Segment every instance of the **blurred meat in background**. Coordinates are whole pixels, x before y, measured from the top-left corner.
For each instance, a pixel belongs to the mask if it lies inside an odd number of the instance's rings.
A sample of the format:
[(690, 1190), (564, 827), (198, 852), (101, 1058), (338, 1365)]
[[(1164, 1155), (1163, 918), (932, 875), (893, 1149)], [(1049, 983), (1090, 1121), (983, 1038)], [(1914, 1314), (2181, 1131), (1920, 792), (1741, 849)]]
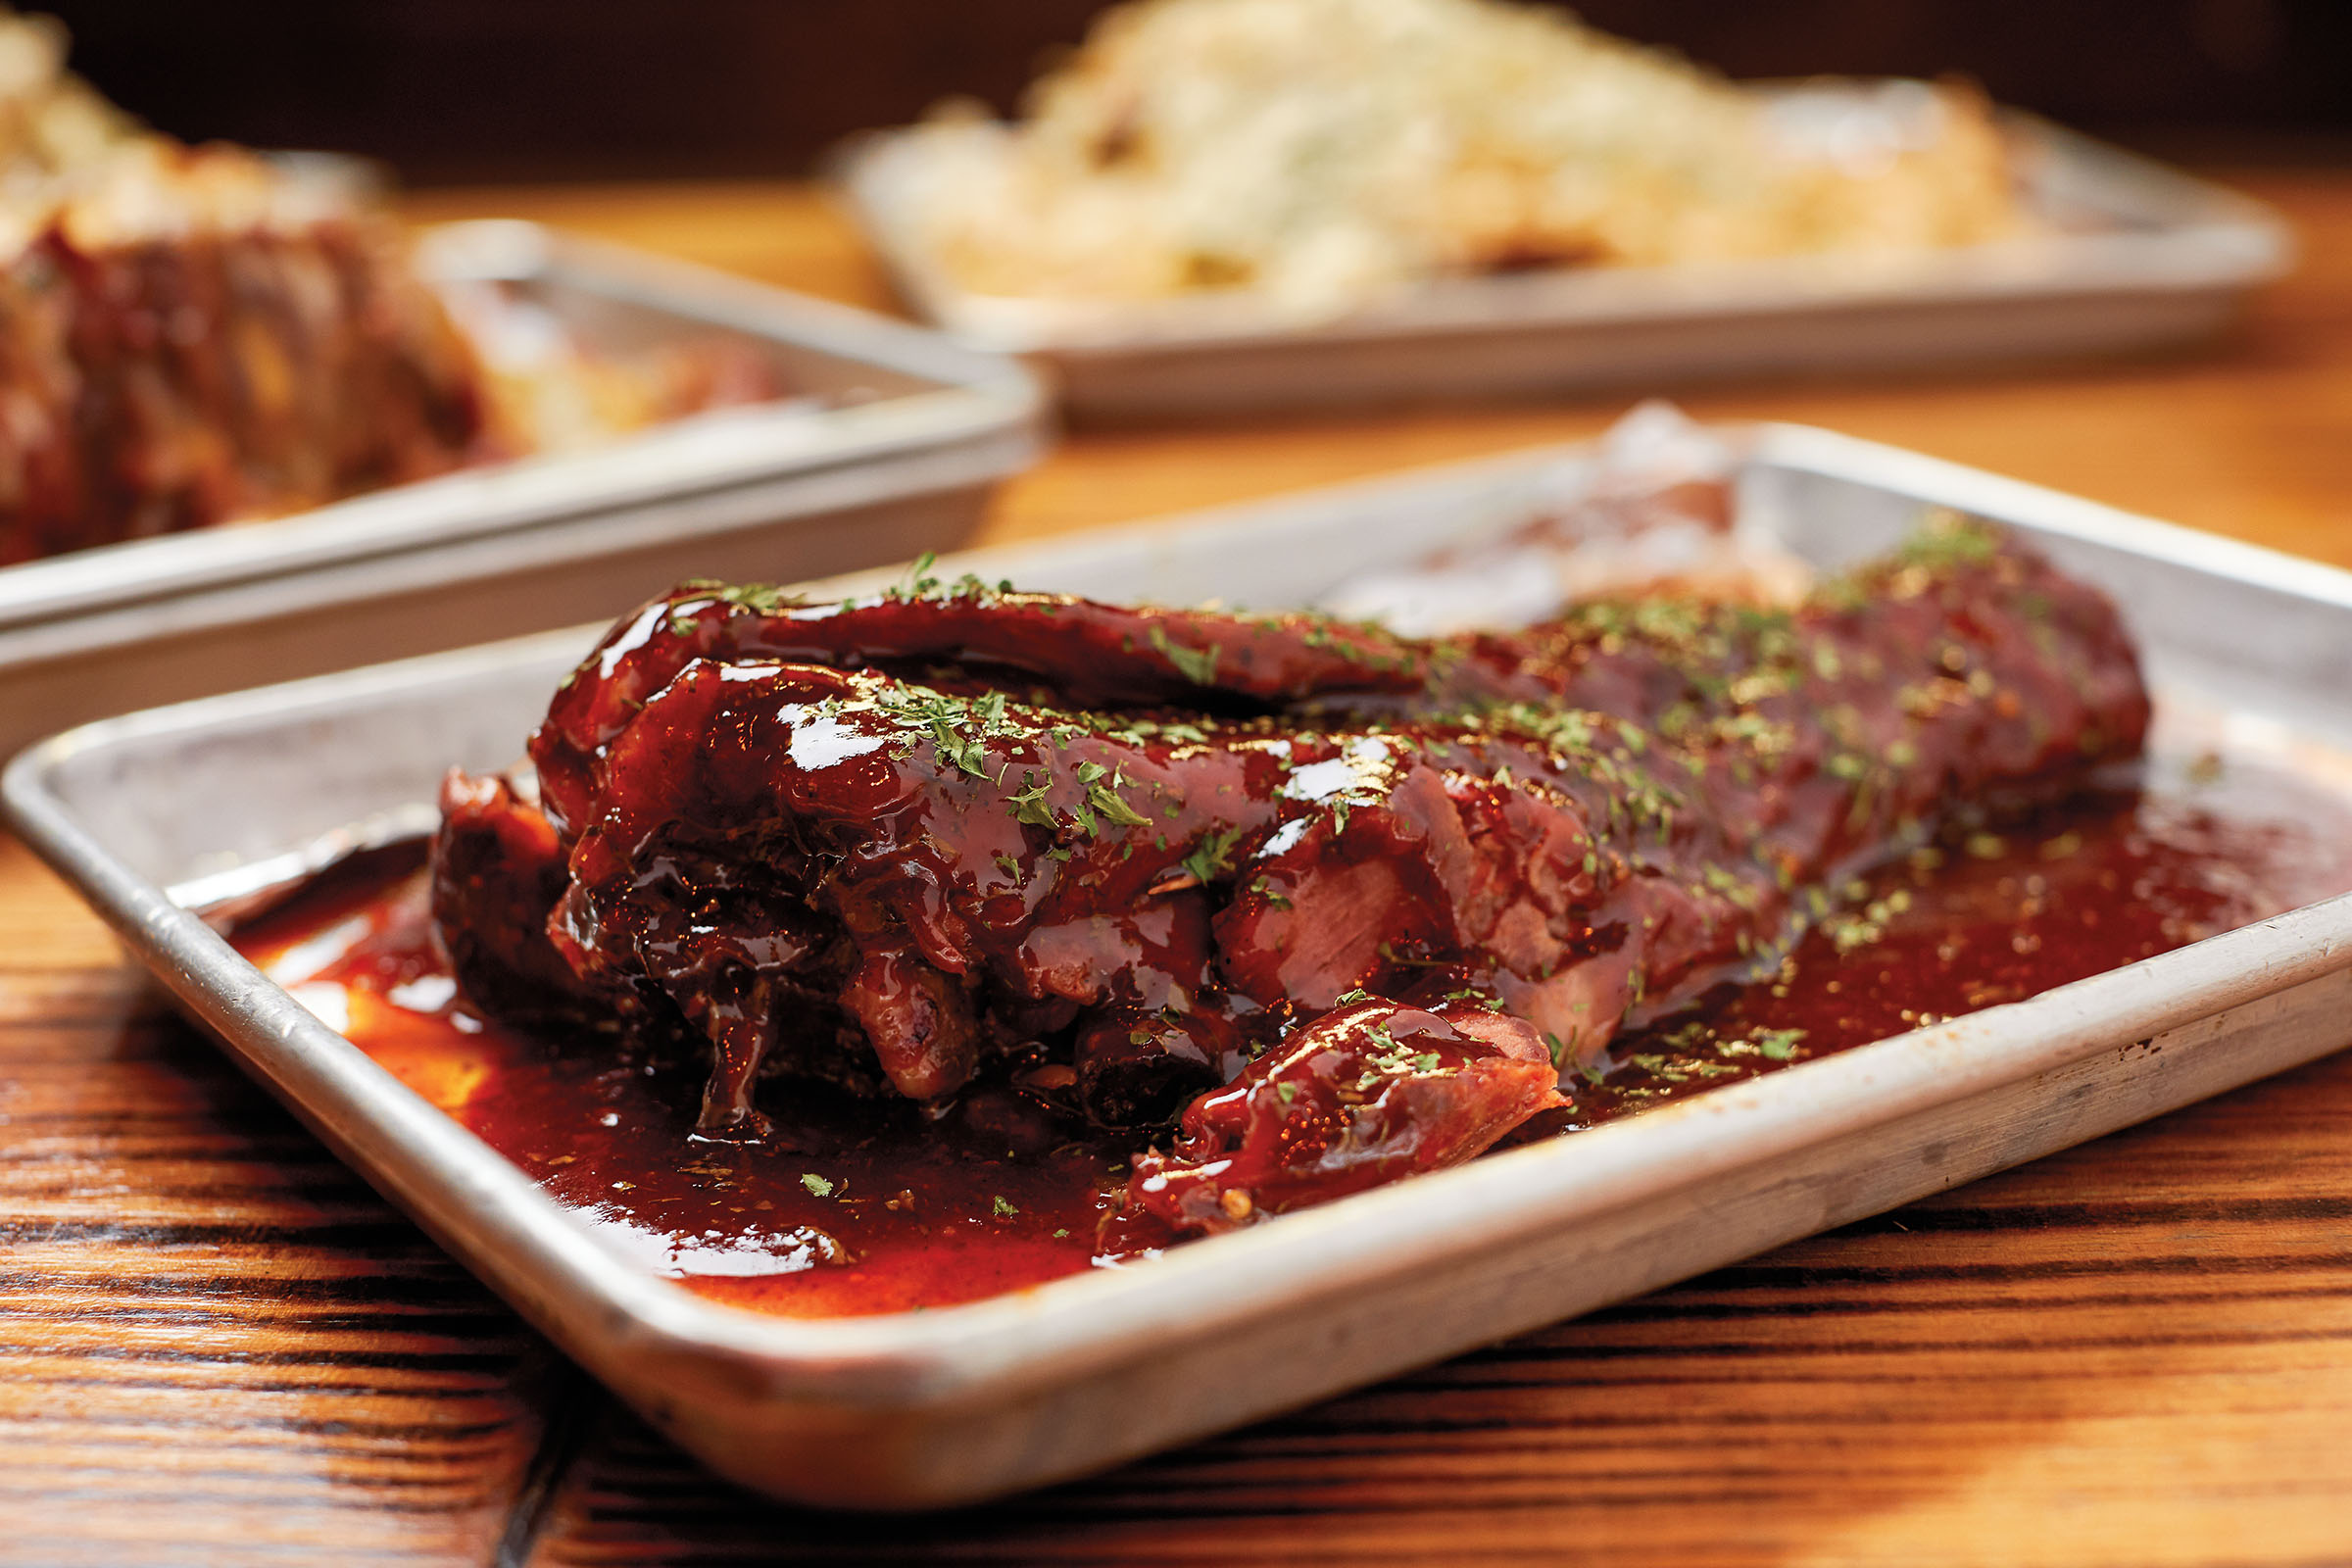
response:
[(54, 17), (18, 15), (0, 3), (0, 565), (115, 542), (292, 513), (472, 464), (597, 444), (673, 417), (779, 397), (783, 389), (757, 351), (714, 334), (622, 353), (605, 352), (513, 292), (487, 281), (441, 290), (412, 263), (407, 235), (362, 170), (330, 160), (282, 160), (215, 139), (191, 146), (118, 107), (65, 65), (71, 40)]
[[(384, 158), (413, 183), (807, 172), (823, 150), (854, 130), (911, 121), (944, 96), (969, 95), (1008, 111), (1034, 74), (1078, 40), (1102, 4), (1082, 0), (880, 0), (858, 5), (685, 0), (658, 6), (624, 0), (350, 0), (326, 7), (290, 0), (223, 0), (199, 8), (158, 0), (58, 0), (46, 6), (74, 29), (76, 67), (110, 97), (180, 138), (348, 150)], [(2352, 7), (2341, 0), (1591, 0), (1577, 14), (1608, 32), (1679, 49), (1739, 78), (1828, 74), (1974, 76), (1994, 99), (2159, 151), (2333, 153), (2352, 132)]]

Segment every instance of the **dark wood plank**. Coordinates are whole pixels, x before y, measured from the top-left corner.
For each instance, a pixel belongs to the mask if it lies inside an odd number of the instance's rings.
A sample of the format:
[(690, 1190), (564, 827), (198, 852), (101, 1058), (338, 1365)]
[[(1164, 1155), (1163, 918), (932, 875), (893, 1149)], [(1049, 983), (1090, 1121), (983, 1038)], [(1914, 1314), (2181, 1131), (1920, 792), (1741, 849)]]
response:
[(159, 1003), (141, 975), (115, 967), (0, 976), (0, 1560), (146, 1564), (272, 1561), (487, 1562), (539, 1438), (538, 1408), (552, 1379), (572, 1376), (539, 1340)]

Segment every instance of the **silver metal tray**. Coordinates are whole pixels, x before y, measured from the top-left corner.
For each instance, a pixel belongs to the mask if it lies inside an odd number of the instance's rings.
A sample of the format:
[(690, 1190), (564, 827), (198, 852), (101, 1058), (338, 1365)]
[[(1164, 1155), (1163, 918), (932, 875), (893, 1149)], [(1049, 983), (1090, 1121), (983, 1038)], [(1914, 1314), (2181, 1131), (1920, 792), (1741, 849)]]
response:
[[(2335, 899), (2074, 985), (1602, 1126), (1175, 1250), (1164, 1256), (955, 1308), (822, 1322), (765, 1318), (710, 1302), (612, 1252), (513, 1165), (416, 1096), (253, 969), (184, 905), (290, 869), (325, 835), (348, 842), (423, 820), (443, 768), (505, 764), (594, 630), (584, 628), (129, 715), (56, 738), (17, 759), (0, 789), (26, 841), (77, 885), (176, 996), (337, 1151), (595, 1374), (723, 1473), (788, 1497), (836, 1506), (908, 1508), (975, 1499), (1095, 1469), (1624, 1298), (2073, 1144), (2345, 1046), (2352, 1030), (2352, 896)], [(1800, 553), (1827, 562), (1883, 548), (1930, 502), (2004, 518), (2119, 594), (2145, 643), (2169, 747), (2220, 747), (2352, 792), (2352, 575), (2180, 530), (2021, 483), (1802, 427), (1744, 431), (1743, 497)], [(1554, 450), (942, 564), (1036, 585), (1118, 596), (1303, 603), (1363, 567), (1409, 562), (1445, 537), (1507, 527), (1586, 472), (1586, 456)]]
[(552, 455), (397, 487), (289, 517), (118, 544), (0, 569), (0, 757), (73, 722), (154, 704), (566, 624), (588, 613), (616, 613), (683, 575), (805, 577), (951, 547), (968, 537), (992, 484), (1032, 461), (1044, 438), (1041, 389), (1021, 367), (905, 324), (700, 269), (511, 221), (479, 221), (428, 231), (420, 250), (421, 269), (434, 279), (500, 281), (553, 314), (588, 345), (622, 351), (684, 335), (726, 334), (754, 343), (806, 399), (704, 414), (590, 451)]
[(922, 145), (904, 131), (865, 137), (844, 156), (836, 172), (904, 297), (922, 315), (969, 345), (1030, 356), (1055, 373), (1064, 406), (1074, 416), (1137, 421), (1294, 408), (1495, 396), (1637, 383), (1653, 389), (1706, 377), (1924, 368), (2139, 348), (2197, 337), (2224, 323), (2245, 292), (2288, 269), (2294, 244), (2282, 220), (2258, 203), (2022, 113), (2003, 111), (2029, 206), (2054, 228), (2035, 237), (1902, 258), (1803, 257), (1703, 267), (1567, 270), (1433, 281), (1341, 317), (1304, 318), (1242, 291), (1136, 304), (982, 296), (955, 285), (921, 244), (909, 208), (922, 177)]

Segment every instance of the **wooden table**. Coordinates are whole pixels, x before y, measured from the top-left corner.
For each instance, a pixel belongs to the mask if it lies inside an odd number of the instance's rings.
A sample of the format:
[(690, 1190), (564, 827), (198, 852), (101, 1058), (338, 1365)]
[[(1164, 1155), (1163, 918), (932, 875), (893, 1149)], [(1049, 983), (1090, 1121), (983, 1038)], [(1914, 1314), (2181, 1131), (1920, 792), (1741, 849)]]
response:
[[(835, 1519), (764, 1504), (716, 1482), (645, 1432), (168, 1014), (94, 919), (12, 842), (0, 849), (0, 1563), (626, 1563), (941, 1561), (1003, 1563), (1462, 1562), (2295, 1564), (2352, 1559), (2352, 1057), (2326, 1062), (1926, 1203), (1277, 1421), (1015, 1503), (929, 1521)], [(2352, 565), (2352, 172), (2234, 173), (2296, 218), (2307, 263), (2210, 353), (2015, 376), (1716, 388), (1684, 399), (1698, 416), (1793, 417), (1918, 448), (2307, 555)], [(1079, 438), (1004, 493), (988, 537), (1022, 537), (1597, 431), (1625, 402), (1623, 398)], [(879, 279), (844, 224), (803, 189), (740, 185), (424, 195), (418, 216), (529, 215), (865, 304), (885, 302)]]

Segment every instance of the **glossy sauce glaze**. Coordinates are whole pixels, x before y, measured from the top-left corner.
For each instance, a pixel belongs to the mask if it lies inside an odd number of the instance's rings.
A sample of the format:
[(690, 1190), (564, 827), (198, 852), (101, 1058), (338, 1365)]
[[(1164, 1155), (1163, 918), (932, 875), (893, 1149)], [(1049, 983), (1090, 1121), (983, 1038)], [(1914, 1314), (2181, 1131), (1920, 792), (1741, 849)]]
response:
[[(528, 1172), (627, 1256), (710, 1298), (788, 1316), (850, 1315), (962, 1302), (1141, 1255), (1097, 1245), (1125, 1184), (1133, 1138), (1072, 1143), (1005, 1086), (975, 1087), (943, 1111), (801, 1088), (796, 1099), (768, 1096), (777, 1133), (756, 1144), (694, 1137), (707, 1060), (663, 1055), (617, 1033), (589, 1042), (531, 1039), (467, 1012), (428, 936), (419, 842), (348, 860), (236, 932), (239, 949), (394, 1074)], [(1842, 912), (1812, 929), (1769, 982), (1718, 990), (1656, 1027), (1618, 1039), (1609, 1072), (1566, 1084), (1572, 1102), (1518, 1130), (1508, 1144), (1578, 1130), (1682, 1096), (2041, 992), (2352, 887), (2352, 814), (2338, 799), (2280, 775), (2233, 767), (2226, 780), (2194, 770), (2150, 789), (2098, 792), (2002, 833), (1981, 832), (1916, 852), (1847, 888)]]

